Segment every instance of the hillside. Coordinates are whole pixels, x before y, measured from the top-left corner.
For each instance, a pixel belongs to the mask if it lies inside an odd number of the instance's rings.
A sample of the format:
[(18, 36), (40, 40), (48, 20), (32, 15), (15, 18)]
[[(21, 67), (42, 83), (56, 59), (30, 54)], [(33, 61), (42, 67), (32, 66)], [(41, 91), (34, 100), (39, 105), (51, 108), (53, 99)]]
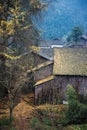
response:
[(42, 12), (43, 19), (41, 20), (37, 20), (37, 18), (34, 22), (35, 26), (39, 28), (41, 32), (41, 35), (42, 39), (51, 40), (58, 38), (60, 38), (64, 37), (70, 33), (73, 27), (77, 26), (81, 26), (86, 33), (87, 31), (87, 22), (86, 24), (87, 18), (87, 14), (86, 16), (87, 8), (87, 1), (85, 0), (61, 0), (63, 1), (59, 0), (55, 0), (51, 2), (48, 7), (45, 11), (46, 12)]

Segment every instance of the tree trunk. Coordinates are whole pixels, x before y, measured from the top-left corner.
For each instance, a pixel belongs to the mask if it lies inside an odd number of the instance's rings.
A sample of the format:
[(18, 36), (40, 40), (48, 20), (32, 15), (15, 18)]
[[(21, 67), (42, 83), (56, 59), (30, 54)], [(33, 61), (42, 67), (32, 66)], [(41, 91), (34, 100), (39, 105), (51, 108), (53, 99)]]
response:
[(10, 121), (12, 121), (13, 117), (13, 115), (14, 103), (13, 99), (10, 99)]
[(13, 109), (14, 108), (10, 107), (10, 121), (12, 121), (13, 117)]

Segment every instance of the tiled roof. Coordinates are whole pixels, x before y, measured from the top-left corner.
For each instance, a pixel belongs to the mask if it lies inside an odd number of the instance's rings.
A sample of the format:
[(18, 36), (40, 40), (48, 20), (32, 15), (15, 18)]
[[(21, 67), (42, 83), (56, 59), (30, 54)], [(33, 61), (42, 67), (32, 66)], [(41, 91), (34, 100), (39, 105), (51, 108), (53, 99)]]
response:
[(46, 59), (53, 60), (53, 49), (51, 48), (41, 48), (39, 52), (39, 55), (46, 58)]
[(87, 35), (82, 35), (81, 38), (82, 38), (86, 40), (87, 40)]

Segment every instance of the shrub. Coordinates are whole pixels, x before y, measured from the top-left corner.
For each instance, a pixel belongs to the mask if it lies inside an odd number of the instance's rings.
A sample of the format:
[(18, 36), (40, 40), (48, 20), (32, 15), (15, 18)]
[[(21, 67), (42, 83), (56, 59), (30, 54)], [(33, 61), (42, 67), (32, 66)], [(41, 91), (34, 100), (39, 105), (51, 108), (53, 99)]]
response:
[(13, 127), (8, 130), (18, 130), (14, 127)]
[(86, 104), (87, 104), (87, 94), (85, 94), (85, 96), (81, 94), (79, 94), (78, 97), (80, 102)]
[(10, 122), (9, 118), (3, 118), (1, 119), (0, 120), (0, 130), (16, 130), (15, 126)]
[(45, 118), (43, 121), (44, 124), (47, 125), (52, 126), (53, 120)]
[(31, 126), (34, 127), (35, 127), (38, 122), (39, 124), (39, 119), (38, 118), (34, 118), (31, 122)]
[(86, 121), (87, 123), (87, 105), (82, 104), (80, 105), (79, 114), (78, 112), (80, 120), (82, 121)]
[(37, 118), (35, 118), (31, 121), (31, 125), (34, 130), (57, 130), (57, 129), (54, 125), (53, 127), (51, 123), (53, 123), (49, 120), (51, 119), (46, 119), (43, 121), (41, 121)]
[(68, 109), (66, 113), (66, 118), (67, 116), (68, 123), (79, 123), (86, 122), (87, 120), (87, 105), (80, 103), (77, 97), (77, 94), (74, 88), (70, 85), (68, 85), (67, 88), (67, 97), (69, 105)]
[(10, 120), (7, 118), (2, 118), (4, 119), (0, 119), (0, 126), (7, 126), (11, 125)]

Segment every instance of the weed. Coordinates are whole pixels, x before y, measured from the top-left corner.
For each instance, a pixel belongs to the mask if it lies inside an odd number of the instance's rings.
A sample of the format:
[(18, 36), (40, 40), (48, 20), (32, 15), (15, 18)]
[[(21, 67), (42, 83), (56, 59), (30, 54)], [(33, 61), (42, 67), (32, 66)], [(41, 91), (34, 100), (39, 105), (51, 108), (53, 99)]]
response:
[(33, 127), (35, 127), (38, 122), (39, 124), (39, 119), (38, 118), (34, 118), (33, 120), (32, 118), (31, 125)]
[(16, 130), (15, 126), (13, 126), (9, 119), (10, 118), (4, 118), (0, 119), (0, 130), (2, 129), (5, 130), (3, 129), (8, 130)]
[(44, 124), (47, 125), (52, 126), (53, 122), (53, 120), (45, 118), (43, 121)]
[(9, 119), (10, 118), (4, 118), (0, 119), (0, 126), (7, 126), (11, 125), (11, 123)]
[(12, 127), (8, 130), (18, 130), (14, 127)]

